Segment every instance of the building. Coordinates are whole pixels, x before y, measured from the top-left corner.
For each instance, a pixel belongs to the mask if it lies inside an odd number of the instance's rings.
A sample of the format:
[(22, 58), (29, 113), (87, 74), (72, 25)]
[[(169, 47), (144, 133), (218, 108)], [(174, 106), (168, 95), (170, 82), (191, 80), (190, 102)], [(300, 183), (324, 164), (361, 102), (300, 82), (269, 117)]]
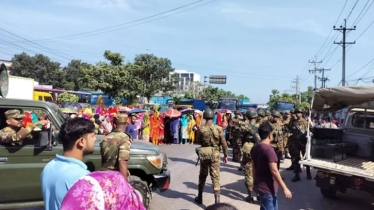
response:
[(180, 91), (187, 91), (191, 85), (201, 86), (200, 85), (200, 75), (196, 73), (192, 72), (189, 72), (185, 70), (175, 70), (172, 74), (176, 74), (176, 77), (179, 81), (177, 85), (177, 89)]

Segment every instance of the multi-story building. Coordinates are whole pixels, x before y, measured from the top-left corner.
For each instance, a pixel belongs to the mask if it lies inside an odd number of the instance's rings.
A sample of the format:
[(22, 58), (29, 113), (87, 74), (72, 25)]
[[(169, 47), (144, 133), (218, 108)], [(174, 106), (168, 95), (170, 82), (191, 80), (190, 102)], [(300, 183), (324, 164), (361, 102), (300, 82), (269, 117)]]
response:
[(176, 77), (179, 81), (177, 85), (177, 89), (180, 91), (187, 91), (191, 85), (194, 85), (199, 86), (200, 80), (200, 75), (196, 73), (192, 72), (189, 72), (185, 70), (176, 70), (171, 74), (176, 74)]

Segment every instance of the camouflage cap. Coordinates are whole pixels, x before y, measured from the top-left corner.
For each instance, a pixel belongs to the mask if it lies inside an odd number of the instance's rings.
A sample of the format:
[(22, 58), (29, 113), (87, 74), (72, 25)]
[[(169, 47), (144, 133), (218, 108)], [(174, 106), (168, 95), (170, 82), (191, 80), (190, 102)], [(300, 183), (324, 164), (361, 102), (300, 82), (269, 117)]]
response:
[(25, 116), (25, 115), (20, 113), (20, 110), (14, 109), (13, 110), (9, 110), (4, 113), (7, 118), (13, 118), (17, 119), (24, 118)]
[(287, 111), (283, 114), (290, 115), (290, 111)]
[(115, 117), (115, 123), (126, 123), (128, 120), (128, 115), (126, 114), (117, 114)]
[(265, 111), (265, 116), (271, 116), (271, 112), (268, 110)]

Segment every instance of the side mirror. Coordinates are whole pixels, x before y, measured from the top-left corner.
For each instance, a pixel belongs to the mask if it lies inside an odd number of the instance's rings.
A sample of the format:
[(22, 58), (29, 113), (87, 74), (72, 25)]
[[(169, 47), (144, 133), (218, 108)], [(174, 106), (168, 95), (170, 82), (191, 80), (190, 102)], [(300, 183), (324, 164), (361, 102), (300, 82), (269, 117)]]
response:
[(40, 135), (39, 138), (38, 145), (36, 146), (40, 147), (44, 147), (48, 146), (49, 142), (49, 132), (47, 131), (42, 131), (38, 134)]

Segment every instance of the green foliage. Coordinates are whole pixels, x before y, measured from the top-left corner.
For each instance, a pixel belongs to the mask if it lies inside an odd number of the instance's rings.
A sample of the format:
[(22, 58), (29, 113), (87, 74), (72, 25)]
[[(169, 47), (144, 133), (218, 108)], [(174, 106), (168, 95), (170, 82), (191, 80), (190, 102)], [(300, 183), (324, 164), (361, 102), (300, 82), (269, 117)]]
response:
[(34, 56), (30, 56), (25, 53), (17, 54), (12, 58), (12, 64), (14, 69), (11, 73), (12, 75), (17, 76), (32, 78), (41, 84), (45, 84), (52, 85), (56, 88), (62, 88), (65, 81), (65, 72), (60, 70), (60, 63), (51, 61), (48, 57), (41, 54), (38, 54)]
[(64, 102), (78, 102), (79, 98), (73, 94), (70, 94), (66, 92), (63, 92), (65, 93), (60, 94), (57, 99), (57, 102), (60, 104)]
[(238, 95), (240, 96), (236, 96), (240, 99), (249, 100), (249, 98), (248, 97), (243, 95), (243, 94)]
[(290, 96), (292, 95), (285, 93), (281, 94), (283, 95), (279, 95), (280, 93), (278, 90), (274, 89), (270, 92), (272, 92), (272, 96), (271, 94), (270, 97), (268, 104), (271, 109), (274, 109), (275, 105), (276, 102), (281, 101), (285, 101), (295, 103), (296, 107), (299, 107), (305, 110), (308, 110), (310, 107), (310, 103), (312, 99), (313, 95), (313, 89), (312, 87), (308, 87), (308, 89), (306, 92), (302, 92), (301, 95), (301, 104), (300, 104), (295, 95)]
[(210, 100), (217, 101), (221, 97), (237, 97), (241, 99), (249, 99), (249, 98), (243, 95), (236, 96), (235, 94), (230, 91), (226, 91), (222, 89), (220, 89), (216, 87), (215, 88), (209, 85), (204, 90), (202, 95), (204, 96), (205, 100), (210, 101)]
[(187, 99), (193, 99), (193, 95), (192, 95), (189, 93), (185, 93), (184, 97), (182, 98)]
[(91, 65), (87, 63), (82, 62), (79, 60), (72, 60), (67, 66), (62, 69), (65, 73), (65, 78), (66, 82), (64, 83), (63, 88), (67, 90), (73, 90), (77, 91), (82, 90), (89, 90), (89, 89), (86, 84), (79, 82), (82, 77), (84, 77), (82, 69), (89, 69)]
[(134, 64), (136, 69), (134, 72), (134, 76), (136, 76), (140, 82), (141, 85), (140, 90), (141, 90), (140, 95), (145, 97), (150, 101), (151, 96), (160, 91), (167, 92), (175, 89), (175, 85), (177, 81), (176, 81), (174, 76), (169, 75), (174, 72), (174, 68), (173, 68), (170, 60), (166, 58), (159, 58), (151, 54), (140, 54), (135, 57)]
[(122, 104), (121, 101), (122, 103), (122, 98), (119, 97), (115, 97), (114, 100), (115, 105), (122, 105)]

